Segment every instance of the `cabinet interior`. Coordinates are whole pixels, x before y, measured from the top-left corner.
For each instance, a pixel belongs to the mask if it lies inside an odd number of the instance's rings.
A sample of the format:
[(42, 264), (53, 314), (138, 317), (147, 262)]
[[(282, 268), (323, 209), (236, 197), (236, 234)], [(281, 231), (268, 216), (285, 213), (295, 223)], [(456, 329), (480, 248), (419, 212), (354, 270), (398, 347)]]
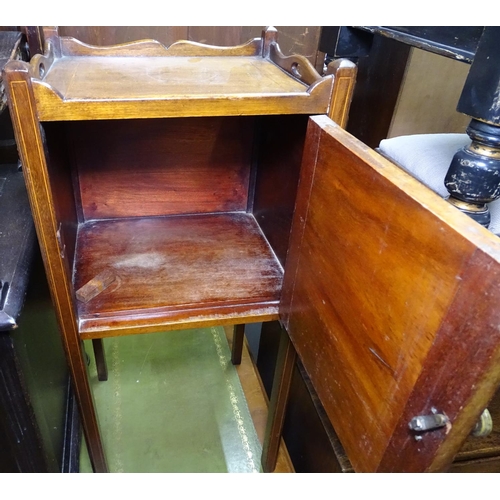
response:
[(132, 333), (151, 331), (159, 325), (174, 328), (180, 323), (202, 321), (212, 318), (220, 324), (241, 318), (241, 322), (275, 318), (277, 313), (308, 115), (240, 116), (44, 122), (43, 127), (51, 188), (57, 220), (59, 241), (75, 292), (102, 272), (111, 270), (115, 279), (105, 290), (87, 302), (76, 301), (82, 338), (103, 337), (110, 328)]

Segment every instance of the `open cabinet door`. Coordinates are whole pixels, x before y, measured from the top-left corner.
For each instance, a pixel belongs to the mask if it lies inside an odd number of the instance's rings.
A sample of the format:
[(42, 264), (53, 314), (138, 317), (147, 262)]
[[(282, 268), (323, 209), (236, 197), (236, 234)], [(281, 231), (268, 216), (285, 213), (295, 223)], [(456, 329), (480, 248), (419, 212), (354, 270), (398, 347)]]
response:
[[(310, 119), (285, 277), (280, 313), (282, 321), (355, 470), (359, 472), (417, 472), (446, 470), (500, 383), (500, 239), (467, 217), (413, 178), (347, 133), (324, 115)], [(437, 428), (423, 432), (411, 430), (408, 423), (416, 416), (430, 416)]]

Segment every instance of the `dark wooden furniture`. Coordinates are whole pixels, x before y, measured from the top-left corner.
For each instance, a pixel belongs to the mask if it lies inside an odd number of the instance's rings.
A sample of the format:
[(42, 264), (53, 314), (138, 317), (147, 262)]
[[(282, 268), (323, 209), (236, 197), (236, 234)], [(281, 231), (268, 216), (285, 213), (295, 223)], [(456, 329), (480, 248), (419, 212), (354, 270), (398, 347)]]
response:
[(334, 57), (351, 57), (356, 58), (368, 56), (377, 37), (381, 37), (394, 40), (408, 46), (414, 47), (468, 63), (472, 63), (484, 30), (483, 26), (345, 26), (340, 27), (323, 27), (319, 44), (320, 50)]
[[(152, 41), (107, 48), (90, 47), (46, 30), (46, 55), (35, 57), (31, 64), (10, 63), (6, 69), (10, 102), (42, 250), (94, 469), (107, 470), (80, 340), (210, 324), (233, 324), (280, 319), (284, 326), (263, 459), (264, 470), (273, 470), (296, 350), (307, 375), (355, 471), (427, 471), (448, 469), (499, 385), (498, 288), (500, 245), (497, 238), (336, 125), (325, 113), (344, 125), (354, 69), (339, 62), (333, 76), (320, 77), (300, 58), (282, 58), (272, 31), (242, 47), (223, 49), (183, 43), (166, 48)], [(419, 415), (437, 423), (425, 433), (412, 430), (408, 424)], [(75, 297), (91, 281), (100, 293), (86, 302)]]
[(27, 290), (35, 246), (35, 234), (22, 174), (16, 165), (1, 165), (0, 170), (0, 252), (2, 256), (0, 264), (0, 435), (4, 443), (0, 468), (4, 472), (44, 472), (48, 470), (48, 464), (44, 453), (39, 430), (29, 396), (25, 388), (24, 376), (14, 344), (15, 329), (19, 327), (19, 320)]
[[(272, 29), (262, 37), (242, 47), (224, 49), (181, 43), (166, 49), (155, 41), (105, 48), (90, 47), (46, 31), (47, 51), (29, 64), (9, 63), (6, 73), (10, 103), (42, 250), (94, 469), (107, 470), (80, 340), (210, 324), (233, 324), (280, 319), (284, 326), (263, 459), (264, 470), (273, 470), (296, 352), (354, 471), (427, 471), (448, 469), (499, 385), (498, 291), (500, 240), (336, 125), (325, 113), (344, 125), (354, 69), (339, 62), (333, 76), (320, 77), (300, 58), (281, 58)], [(410, 429), (409, 422), (421, 415), (437, 425), (424, 433)], [(102, 291), (86, 302), (76, 298), (77, 292), (90, 281)]]
[[(80, 429), (65, 359), (57, 329), (49, 292), (39, 252), (22, 169), (19, 163), (3, 82), (0, 77), (1, 100), (0, 104), (0, 302), (0, 472), (76, 472), (78, 468)], [(19, 31), (0, 31), (0, 68), (10, 60), (26, 60), (25, 38)]]
[[(491, 218), (487, 204), (500, 197), (500, 183), (498, 179), (500, 170), (500, 116), (498, 112), (498, 87), (500, 80), (500, 57), (497, 49), (500, 43), (500, 27), (442, 27), (346, 26), (346, 27), (323, 27), (320, 48), (334, 57), (349, 57), (367, 59), (377, 56), (376, 44), (387, 43), (406, 56), (410, 47), (415, 47), (472, 65), (457, 105), (457, 111), (472, 117), (467, 132), (472, 140), (472, 144), (458, 152), (452, 161), (444, 183), (450, 194), (448, 201), (478, 222), (488, 228)], [(374, 120), (379, 121), (379, 115), (373, 114), (371, 119), (365, 115), (354, 118), (349, 127), (351, 132), (365, 142), (366, 129), (374, 128)], [(402, 77), (389, 72), (385, 78), (399, 86)], [(366, 64), (371, 68), (379, 67), (378, 60)], [(385, 105), (386, 116), (389, 120), (391, 106)], [(379, 141), (386, 137), (378, 135), (377, 142), (369, 145), (376, 147)], [(357, 111), (356, 96), (353, 107), (353, 114)], [(361, 103), (365, 109), (371, 105), (365, 101)], [(381, 91), (386, 93), (387, 85), (382, 85)], [(392, 92), (394, 105), (397, 92)], [(365, 75), (360, 70), (361, 81)], [(370, 85), (375, 83), (372, 77)], [(386, 118), (386, 127), (390, 124)], [(401, 71), (405, 64), (400, 64)]]
[(82, 338), (95, 340), (99, 356), (102, 337), (214, 325), (236, 325), (233, 361), (238, 362), (243, 323), (277, 320), (286, 255), (308, 116), (325, 113), (342, 126), (346, 120), (356, 67), (350, 62), (337, 61), (323, 78), (304, 57), (284, 57), (278, 47), (274, 28), (241, 46), (221, 48), (183, 41), (167, 47), (150, 40), (110, 47), (92, 47), (68, 37), (59, 37), (55, 29), (44, 29), (45, 54), (33, 57), (30, 64), (11, 62), (5, 69), (10, 105), (42, 253), (79, 406), (90, 458), (95, 472), (108, 470), (82, 349)]
[[(3, 80), (0, 74), (0, 164), (16, 163), (18, 159), (17, 151), (9, 113), (7, 107), (7, 97)], [(25, 40), (21, 32), (14, 31), (0, 31), (0, 69), (2, 69), (9, 60), (27, 60), (27, 54), (25, 48)]]

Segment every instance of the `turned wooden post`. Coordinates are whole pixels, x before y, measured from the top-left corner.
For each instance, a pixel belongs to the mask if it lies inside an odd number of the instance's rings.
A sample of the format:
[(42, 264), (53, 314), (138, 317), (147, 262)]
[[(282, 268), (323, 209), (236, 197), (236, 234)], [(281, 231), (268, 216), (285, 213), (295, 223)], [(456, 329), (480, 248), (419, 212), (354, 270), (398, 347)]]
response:
[(472, 140), (471, 145), (463, 148), (455, 154), (445, 178), (445, 185), (450, 194), (448, 201), (485, 227), (489, 226), (491, 219), (490, 212), (487, 204), (500, 197), (500, 126), (493, 125), (472, 119), (467, 131)]
[(467, 133), (472, 139), (471, 145), (457, 152), (452, 161), (444, 184), (450, 193), (448, 201), (485, 227), (489, 226), (491, 217), (487, 204), (500, 198), (500, 53), (497, 49), (500, 45), (500, 27), (485, 27), (481, 37), (465, 84), (456, 110), (472, 117)]

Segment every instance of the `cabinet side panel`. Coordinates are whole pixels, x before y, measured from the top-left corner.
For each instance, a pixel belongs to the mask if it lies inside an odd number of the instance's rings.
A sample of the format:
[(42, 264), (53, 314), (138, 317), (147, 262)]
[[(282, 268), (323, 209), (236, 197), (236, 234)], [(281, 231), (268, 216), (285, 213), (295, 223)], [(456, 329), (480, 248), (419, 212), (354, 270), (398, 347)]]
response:
[(469, 223), (436, 196), (347, 134), (330, 122), (312, 126), (310, 133), (322, 128), (316, 162), (306, 162), (302, 175), (311, 179), (306, 212), (296, 211), (289, 258), (285, 271), (284, 289), (294, 293), (284, 293), (281, 313), (296, 349), (356, 471), (375, 471), (425, 362), (426, 357), (453, 300), (475, 247), (447, 223)]
[(308, 117), (299, 115), (265, 117), (261, 120), (262, 125), (259, 139), (260, 145), (259, 157), (255, 183), (255, 189), (253, 205), (253, 214), (283, 266), (286, 258), (291, 225), (294, 209)]
[(253, 118), (241, 117), (195, 118), (82, 122), (68, 124), (77, 165), (84, 220), (111, 218), (172, 215), (177, 214), (246, 211), (253, 137)]
[(10, 106), (16, 138), (25, 176), (30, 202), (52, 298), (72, 378), (73, 386), (79, 406), (82, 423), (94, 471), (107, 472), (107, 467), (91, 390), (88, 381), (87, 365), (84, 359), (73, 305), (69, 266), (61, 252), (61, 244), (58, 235), (58, 222), (54, 207), (54, 194), (48, 181), (49, 176), (41, 129), (35, 113), (33, 94), (29, 85), (29, 77), (25, 66), (15, 62), (5, 72), (9, 92)]
[(67, 140), (63, 124), (59, 122), (42, 124), (46, 142), (45, 153), (47, 160), (47, 166), (49, 173), (49, 179), (54, 201), (54, 208), (58, 224), (58, 228), (60, 236), (61, 246), (64, 250), (69, 265), (69, 269), (73, 269), (78, 221), (78, 209), (73, 186), (72, 170), (67, 149)]

